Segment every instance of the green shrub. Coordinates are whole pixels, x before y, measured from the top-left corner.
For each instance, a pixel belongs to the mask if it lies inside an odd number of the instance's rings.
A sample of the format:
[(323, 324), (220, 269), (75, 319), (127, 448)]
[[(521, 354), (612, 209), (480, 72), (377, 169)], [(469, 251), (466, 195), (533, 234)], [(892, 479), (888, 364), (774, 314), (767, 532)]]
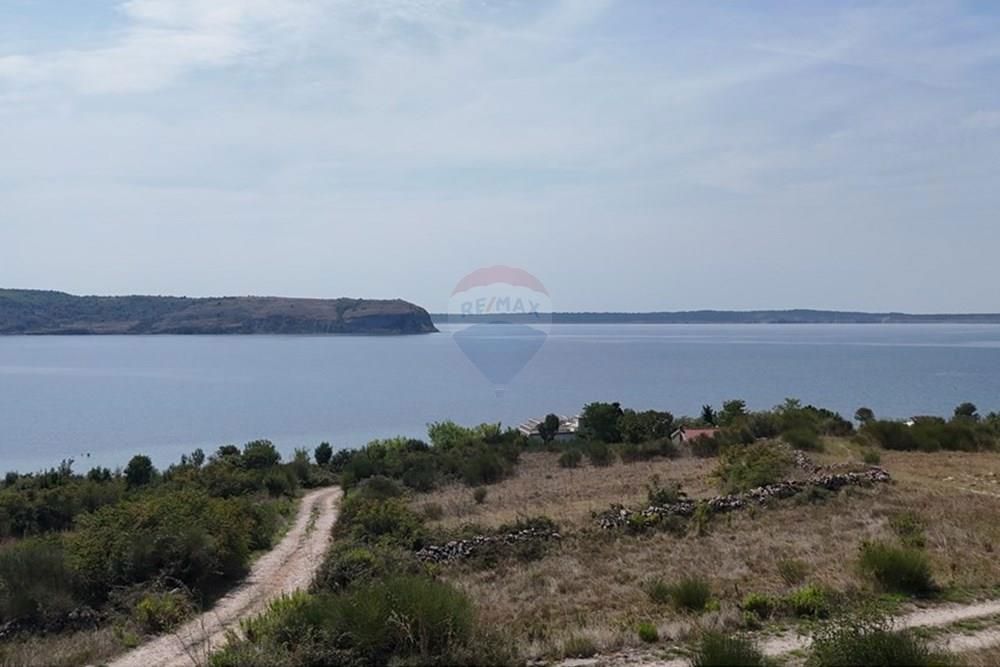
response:
[(878, 450), (870, 448), (865, 448), (862, 452), (862, 459), (865, 464), (870, 465), (881, 465), (881, 455)]
[(560, 456), (558, 460), (560, 467), (565, 468), (577, 468), (582, 460), (583, 456), (579, 449), (575, 448), (570, 448), (563, 452)]
[(787, 450), (773, 442), (758, 442), (748, 445), (734, 445), (724, 449), (715, 473), (723, 493), (735, 493), (744, 492), (756, 487), (779, 482), (785, 479), (793, 464), (792, 457)]
[(656, 643), (659, 639), (659, 635), (657, 627), (653, 623), (647, 622), (643, 622), (638, 625), (637, 632), (640, 640), (646, 643)]
[(591, 465), (597, 467), (606, 467), (612, 465), (615, 460), (615, 454), (613, 449), (603, 442), (596, 441), (588, 444), (586, 448), (586, 453)]
[(0, 624), (15, 620), (35, 622), (59, 618), (80, 604), (74, 593), (76, 582), (74, 574), (66, 562), (61, 539), (54, 537), (28, 538), (0, 548)]
[(483, 487), (479, 487), (474, 490), (473, 494), (474, 502), (478, 505), (482, 505), (485, 501), (487, 497), (487, 490)]
[(659, 605), (667, 604), (672, 601), (672, 587), (661, 579), (657, 578), (650, 581), (644, 587), (647, 594), (652, 602)]
[(861, 665), (876, 667), (927, 667), (950, 664), (947, 657), (933, 654), (926, 641), (909, 631), (894, 631), (891, 622), (883, 617), (868, 612), (860, 615), (842, 618), (822, 626), (814, 638), (811, 653), (806, 663), (807, 667), (855, 667)]
[(891, 528), (903, 544), (911, 547), (922, 548), (926, 545), (925, 525), (921, 517), (914, 512), (910, 511), (905, 511), (894, 515), (890, 517), (889, 522)]
[(201, 589), (244, 574), (250, 555), (250, 537), (255, 531), (252, 517), (241, 500), (212, 498), (201, 492), (184, 491), (168, 494), (151, 496), (104, 508), (79, 518), (77, 530), (67, 537), (67, 558), (88, 592), (97, 600), (102, 599), (110, 587), (144, 582), (157, 577), (174, 577), (191, 588)]
[(932, 591), (934, 587), (929, 558), (923, 551), (913, 547), (899, 547), (880, 542), (867, 542), (862, 545), (859, 561), (860, 572), (872, 579), (884, 591), (911, 594), (922, 594)]
[(146, 595), (139, 601), (134, 610), (133, 615), (139, 626), (148, 634), (158, 634), (178, 626), (193, 610), (189, 600), (182, 594), (178, 592), (168, 592), (164, 593), (151, 593)]
[(691, 662), (692, 667), (767, 667), (771, 663), (750, 639), (726, 635), (714, 632), (710, 632), (702, 635), (695, 647)]
[(809, 571), (809, 567), (805, 562), (795, 559), (781, 559), (776, 563), (779, 574), (784, 582), (790, 586), (795, 586), (803, 583)]
[(822, 450), (822, 443), (817, 433), (813, 430), (809, 428), (798, 428), (783, 433), (781, 437), (788, 444), (795, 449), (810, 451), (818, 451)]
[(741, 604), (742, 609), (754, 615), (759, 619), (763, 620), (771, 617), (780, 605), (780, 601), (769, 595), (758, 593), (751, 593), (745, 596)]
[(721, 448), (721, 444), (718, 438), (702, 435), (689, 441), (688, 445), (691, 451), (692, 455), (698, 458), (713, 458), (719, 455)]
[(829, 593), (821, 587), (813, 585), (808, 585), (794, 591), (787, 596), (785, 601), (791, 613), (800, 618), (827, 618), (830, 614), (832, 605)]
[(658, 475), (654, 475), (651, 480), (647, 485), (647, 499), (650, 505), (661, 507), (672, 505), (676, 503), (685, 497), (684, 493), (681, 491), (680, 484), (676, 482), (671, 482), (664, 486), (661, 483)]
[(676, 609), (697, 612), (703, 611), (711, 599), (711, 587), (708, 581), (700, 577), (686, 577), (670, 586), (670, 598)]
[(371, 501), (363, 500), (358, 506), (353, 506), (347, 522), (351, 527), (351, 534), (358, 542), (392, 544), (407, 548), (419, 548), (424, 535), (424, 531), (421, 519), (402, 501), (397, 498), (383, 501)]

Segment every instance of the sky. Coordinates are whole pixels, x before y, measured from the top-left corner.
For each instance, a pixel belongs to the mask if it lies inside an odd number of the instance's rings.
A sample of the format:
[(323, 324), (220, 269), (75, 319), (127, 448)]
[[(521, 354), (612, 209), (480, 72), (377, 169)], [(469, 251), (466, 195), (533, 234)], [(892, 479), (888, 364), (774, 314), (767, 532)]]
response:
[(0, 286), (61, 290), (81, 294), (261, 295), (404, 298), (442, 312), (456, 283), (476, 268), (500, 264), (524, 268), (545, 283), (556, 311), (815, 308), (925, 312), (1000, 312), (1000, 3), (940, 0), (897, 2), (805, 1), (533, 0), (3, 0), (0, 11)]

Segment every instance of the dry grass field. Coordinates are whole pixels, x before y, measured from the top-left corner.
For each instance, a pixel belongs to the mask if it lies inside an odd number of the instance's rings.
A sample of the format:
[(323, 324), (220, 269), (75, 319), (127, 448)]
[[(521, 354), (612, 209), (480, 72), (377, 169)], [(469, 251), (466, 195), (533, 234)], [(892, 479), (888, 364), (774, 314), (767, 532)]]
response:
[[(418, 497), (414, 506), (423, 512), (437, 504), (442, 512), (435, 525), (452, 528), (469, 523), (493, 528), (521, 517), (545, 515), (558, 522), (565, 537), (540, 561), (502, 564), (491, 571), (453, 564), (442, 572), (477, 600), (485, 623), (508, 629), (532, 656), (562, 655), (566, 642), (583, 636), (601, 652), (638, 644), (635, 628), (642, 621), (657, 625), (662, 639), (682, 639), (698, 626), (734, 628), (742, 621), (738, 603), (749, 592), (784, 594), (803, 584), (816, 584), (855, 599), (873, 591), (856, 569), (858, 550), (864, 540), (893, 538), (890, 518), (913, 511), (925, 525), (926, 545), (936, 580), (946, 597), (990, 597), (1000, 585), (1000, 455), (981, 453), (882, 453), (882, 464), (896, 479), (891, 485), (849, 489), (818, 500), (788, 499), (775, 505), (714, 517), (703, 534), (673, 535), (662, 531), (639, 536), (606, 532), (595, 526), (591, 514), (615, 503), (635, 506), (646, 501), (646, 485), (657, 475), (662, 483), (677, 482), (693, 498), (716, 494), (711, 474), (717, 460), (691, 458), (573, 469), (559, 468), (555, 453), (526, 454), (515, 478), (491, 487), (483, 504), (475, 503), (470, 489), (456, 486)], [(656, 577), (669, 583), (693, 574), (710, 580), (719, 607), (697, 618), (651, 602), (644, 585)], [(857, 460), (859, 455), (846, 441), (830, 441), (816, 460), (824, 464)], [(804, 571), (800, 582), (782, 575), (782, 565), (800, 560)]]

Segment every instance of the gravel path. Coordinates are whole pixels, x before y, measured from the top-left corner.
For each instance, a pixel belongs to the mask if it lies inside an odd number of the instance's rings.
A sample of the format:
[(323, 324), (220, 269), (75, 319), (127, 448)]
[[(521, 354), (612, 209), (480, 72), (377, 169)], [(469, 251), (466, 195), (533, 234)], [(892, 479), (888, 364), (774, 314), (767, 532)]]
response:
[(240, 619), (254, 616), (265, 610), (269, 602), (278, 596), (308, 587), (327, 550), (338, 513), (342, 492), (337, 486), (313, 491), (304, 497), (294, 524), (279, 544), (256, 562), (244, 583), (220, 600), (212, 609), (189, 622), (171, 634), (162, 636), (110, 662), (108, 667), (188, 667), (205, 665), (211, 652), (225, 643), (227, 631), (238, 630)]
[[(988, 617), (1000, 614), (1000, 599), (967, 605), (950, 604), (921, 609), (896, 618), (893, 625), (898, 628), (939, 627), (949, 626), (962, 621)], [(685, 658), (660, 659), (637, 652), (583, 659), (567, 660), (559, 663), (559, 667), (689, 667), (691, 663)], [(991, 627), (972, 633), (944, 635), (934, 640), (933, 644), (939, 648), (957, 653), (989, 648), (1000, 644), (1000, 627)], [(772, 658), (810, 647), (811, 639), (791, 632), (763, 639), (760, 643), (761, 651)]]

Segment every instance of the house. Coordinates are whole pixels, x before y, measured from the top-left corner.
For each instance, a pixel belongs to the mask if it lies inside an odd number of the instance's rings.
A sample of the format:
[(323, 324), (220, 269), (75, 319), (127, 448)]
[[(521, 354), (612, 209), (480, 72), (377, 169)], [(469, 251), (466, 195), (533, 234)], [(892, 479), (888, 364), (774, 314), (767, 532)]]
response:
[(675, 444), (679, 444), (697, 439), (702, 437), (709, 438), (715, 437), (721, 430), (717, 428), (690, 428), (681, 426), (672, 433), (670, 437)]
[[(579, 416), (570, 417), (569, 416), (559, 416), (559, 428), (555, 436), (555, 441), (566, 441), (576, 439), (579, 428)], [(545, 417), (529, 419), (517, 427), (518, 431), (527, 437), (535, 439), (541, 439), (538, 429), (539, 425), (544, 422)]]

